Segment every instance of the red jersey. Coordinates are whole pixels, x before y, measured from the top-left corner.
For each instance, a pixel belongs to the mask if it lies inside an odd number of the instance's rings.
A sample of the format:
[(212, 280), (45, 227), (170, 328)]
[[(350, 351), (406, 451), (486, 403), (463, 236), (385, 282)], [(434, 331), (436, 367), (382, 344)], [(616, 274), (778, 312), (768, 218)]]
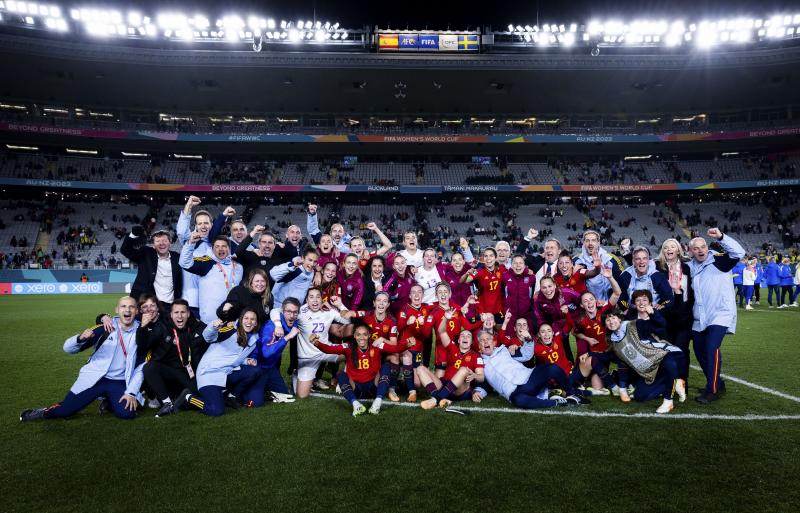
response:
[(602, 321), (602, 315), (607, 312), (613, 310), (614, 306), (608, 303), (597, 310), (597, 315), (593, 318), (588, 318), (584, 312), (574, 323), (574, 332), (598, 340), (598, 345), (590, 346), (589, 350), (593, 352), (606, 352), (609, 348), (606, 337), (606, 329)]
[(478, 291), (478, 313), (485, 313), (500, 314), (504, 313), (502, 278), (505, 268), (501, 265), (491, 272), (485, 267), (481, 268), (474, 277), (474, 282)]
[(399, 353), (406, 349), (401, 345), (385, 344), (382, 349), (370, 346), (365, 350), (359, 349), (355, 343), (337, 344), (328, 344), (320, 341), (318, 347), (322, 352), (330, 354), (341, 354), (345, 355), (346, 367), (346, 372), (351, 379), (357, 383), (365, 383), (372, 382), (378, 374), (382, 363), (382, 354), (387, 353)]
[(572, 371), (572, 364), (567, 358), (564, 351), (564, 343), (560, 334), (555, 332), (552, 343), (549, 346), (538, 342), (534, 344), (534, 352), (537, 362), (548, 364), (557, 364), (568, 376)]
[[(407, 349), (414, 351), (422, 351), (423, 347), (423, 341), (431, 337), (433, 326), (433, 317), (430, 313), (431, 307), (423, 304), (417, 309), (409, 304), (398, 314), (399, 342), (406, 343), (411, 336), (415, 339), (416, 343)], [(414, 322), (409, 325), (408, 320), (414, 317)]]
[[(445, 330), (451, 342), (451, 346), (457, 347), (457, 343), (458, 337), (463, 330), (467, 330), (471, 331), (482, 326), (480, 319), (476, 322), (470, 322), (462, 313), (459, 306), (451, 302), (452, 313), (452, 318), (445, 322)], [(445, 348), (442, 344), (441, 339), (438, 335), (436, 338), (435, 359), (435, 363), (440, 366), (446, 364), (446, 357)], [(431, 312), (432, 318), (432, 329), (438, 331), (440, 323), (445, 317), (445, 311), (437, 304)]]
[(525, 343), (518, 338), (513, 330), (511, 331), (507, 331), (499, 327), (498, 333), (496, 337), (496, 341), (501, 344), (507, 346), (515, 345), (521, 348)]
[(584, 268), (580, 269), (576, 269), (568, 279), (564, 277), (564, 275), (559, 272), (553, 277), (555, 282), (559, 288), (569, 288), (578, 293), (578, 294), (582, 294), (587, 291), (586, 282), (587, 278), (586, 277), (587, 270)]
[(381, 337), (391, 341), (393, 336), (395, 341), (397, 341), (398, 331), (394, 321), (392, 319), (387, 313), (385, 318), (381, 321), (376, 318), (374, 311), (369, 312), (365, 311), (356, 311), (356, 317), (362, 319), (365, 324), (370, 328), (370, 343)]
[[(377, 255), (377, 252), (369, 252), (365, 250), (364, 252), (367, 256), (367, 258), (363, 258), (359, 257), (358, 265), (360, 269), (364, 272), (366, 276), (369, 276), (369, 270), (367, 270), (368, 263), (371, 258)], [(348, 255), (342, 255), (345, 257)]]
[(466, 367), (474, 371), (484, 368), (484, 363), (480, 354), (473, 350), (469, 350), (465, 353), (462, 353), (458, 345), (454, 343), (447, 347), (447, 365), (445, 370), (444, 379), (448, 380), (452, 379), (461, 367)]

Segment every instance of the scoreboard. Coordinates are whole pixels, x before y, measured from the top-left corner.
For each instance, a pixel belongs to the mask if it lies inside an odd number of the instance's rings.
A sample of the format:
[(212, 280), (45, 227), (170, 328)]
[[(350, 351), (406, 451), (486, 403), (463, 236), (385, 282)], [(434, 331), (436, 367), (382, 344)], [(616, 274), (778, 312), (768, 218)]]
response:
[(479, 52), (479, 33), (457, 32), (414, 32), (404, 31), (400, 32), (383, 31), (376, 33), (378, 51), (405, 52)]

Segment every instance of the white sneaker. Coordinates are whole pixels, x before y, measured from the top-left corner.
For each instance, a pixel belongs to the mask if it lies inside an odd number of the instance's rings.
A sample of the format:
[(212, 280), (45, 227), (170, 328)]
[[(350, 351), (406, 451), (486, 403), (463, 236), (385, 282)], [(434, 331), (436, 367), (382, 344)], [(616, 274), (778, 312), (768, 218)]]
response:
[(273, 398), (273, 403), (292, 403), (296, 401), (295, 397), (290, 394), (276, 392), (272, 391), (271, 394)]
[(748, 304), (745, 306), (745, 310), (754, 310), (754, 308), (749, 304)]
[(326, 390), (331, 389), (329, 385), (325, 380), (320, 378), (313, 381), (313, 386), (320, 390)]
[(673, 404), (673, 400), (665, 399), (664, 399), (661, 405), (657, 408), (656, 413), (663, 414), (664, 414), (668, 413), (672, 411), (674, 407)]
[(373, 415), (378, 415), (380, 412), (382, 401), (381, 399), (375, 399), (372, 404), (368, 411), (368, 413), (372, 414)]
[(791, 307), (796, 307), (800, 306), (798, 303), (799, 302), (795, 302), (788, 305)]
[(776, 308), (780, 309), (784, 309), (787, 308), (787, 305), (783, 304), (782, 304)]
[(353, 407), (352, 416), (355, 417), (359, 416), (363, 414), (367, 411), (366, 407), (361, 403), (357, 401), (353, 403)]
[(685, 381), (682, 379), (677, 379), (675, 383), (675, 393), (677, 394), (679, 402), (684, 403), (687, 397), (686, 390)]
[(161, 404), (158, 399), (149, 399), (147, 403), (147, 408), (152, 409), (160, 409), (161, 405)]
[(597, 389), (592, 387), (588, 389), (592, 396), (608, 396), (612, 393), (606, 388)]
[(620, 390), (619, 386), (615, 385), (611, 388), (611, 394), (616, 397), (618, 397), (620, 394)]

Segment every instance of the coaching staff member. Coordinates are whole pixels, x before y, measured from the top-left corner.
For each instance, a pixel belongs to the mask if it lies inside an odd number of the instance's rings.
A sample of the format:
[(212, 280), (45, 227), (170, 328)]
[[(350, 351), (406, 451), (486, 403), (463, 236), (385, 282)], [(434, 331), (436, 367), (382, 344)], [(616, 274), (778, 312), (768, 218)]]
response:
[(120, 250), (123, 255), (138, 265), (138, 271), (131, 290), (131, 296), (137, 298), (143, 293), (155, 294), (162, 309), (168, 311), (174, 300), (181, 297), (183, 274), (179, 264), (179, 253), (170, 250), (170, 233), (162, 229), (155, 232), (151, 235), (152, 247), (142, 243), (144, 239), (144, 228), (138, 225), (133, 227), (129, 236), (124, 238)]

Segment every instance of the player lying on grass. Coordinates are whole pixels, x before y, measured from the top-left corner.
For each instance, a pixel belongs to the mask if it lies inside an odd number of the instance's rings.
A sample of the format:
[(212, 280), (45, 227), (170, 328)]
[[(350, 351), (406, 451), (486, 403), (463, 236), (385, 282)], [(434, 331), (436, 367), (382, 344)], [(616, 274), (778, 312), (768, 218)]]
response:
[(61, 402), (46, 408), (28, 409), (20, 414), (20, 421), (61, 418), (72, 416), (85, 408), (99, 397), (105, 398), (114, 415), (122, 419), (134, 419), (137, 406), (143, 402), (143, 397), (140, 391), (142, 385), (144, 358), (138, 356), (136, 338), (139, 322), (135, 318), (137, 311), (136, 300), (126, 295), (119, 300), (116, 309), (117, 315), (112, 318), (112, 330), (108, 333), (103, 325), (99, 324), (67, 339), (62, 347), (66, 353), (75, 354), (90, 348), (95, 348), (87, 363), (81, 368), (77, 379)]
[[(606, 313), (603, 318), (605, 326), (608, 330), (608, 337), (616, 357), (623, 362), (638, 375), (634, 397), (637, 401), (646, 401), (659, 397), (663, 398), (662, 404), (657, 408), (656, 413), (669, 413), (673, 408), (673, 393), (677, 394), (682, 403), (685, 399), (686, 393), (683, 381), (678, 379), (679, 370), (684, 355), (679, 348), (662, 340), (665, 328), (665, 320), (653, 307), (649, 290), (638, 290), (633, 293), (631, 298), (637, 310), (638, 318), (633, 321), (625, 321), (622, 313), (617, 310)], [(620, 388), (625, 385), (621, 381)]]
[(382, 363), (382, 354), (397, 354), (407, 349), (408, 345), (390, 344), (383, 338), (377, 339), (370, 344), (370, 330), (368, 326), (360, 325), (355, 328), (354, 335), (355, 343), (349, 342), (341, 344), (331, 344), (321, 340), (318, 334), (312, 334), (309, 341), (324, 354), (345, 355), (346, 369), (340, 372), (337, 377), (341, 393), (352, 405), (352, 416), (359, 416), (367, 410), (358, 399), (374, 399), (368, 413), (377, 415), (380, 411), (383, 399), (388, 390), (390, 367), (388, 362)]
[(474, 390), (475, 384), (484, 382), (483, 360), (480, 354), (472, 349), (473, 340), (471, 331), (464, 330), (459, 335), (457, 344), (450, 344), (447, 348), (447, 364), (444, 375), (441, 380), (432, 373), (427, 367), (418, 366), (415, 371), (421, 385), (431, 394), (431, 398), (419, 403), (423, 409), (431, 409), (438, 405), (441, 408), (446, 408), (454, 401), (471, 399), (478, 404), (482, 399), (481, 394)]
[[(485, 379), (498, 393), (517, 407), (528, 409), (545, 408), (559, 406), (574, 406), (590, 403), (587, 399), (577, 395), (561, 368), (553, 364), (538, 365), (533, 368), (526, 367), (521, 361), (514, 358), (505, 346), (498, 346), (493, 335), (485, 330), (478, 333), (478, 341), (484, 363)], [(548, 384), (552, 381), (568, 394), (566, 398), (556, 395), (548, 397)]]

